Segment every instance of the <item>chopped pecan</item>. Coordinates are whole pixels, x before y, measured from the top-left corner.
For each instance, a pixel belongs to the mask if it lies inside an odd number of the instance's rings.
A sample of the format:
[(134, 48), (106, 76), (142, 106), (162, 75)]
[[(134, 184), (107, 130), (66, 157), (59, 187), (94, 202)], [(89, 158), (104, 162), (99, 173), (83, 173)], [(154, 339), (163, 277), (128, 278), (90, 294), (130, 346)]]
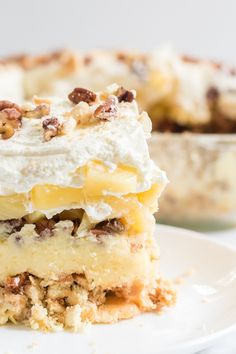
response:
[(43, 121), (42, 126), (44, 130), (44, 137), (45, 141), (49, 141), (50, 140), (54, 137), (60, 134), (62, 129), (62, 127), (60, 123), (59, 122), (58, 118), (54, 117), (50, 118), (48, 118)]
[(92, 61), (92, 56), (88, 55), (87, 54), (84, 58), (84, 64), (85, 66), (89, 65)]
[(6, 290), (13, 293), (17, 293), (21, 292), (22, 288), (29, 282), (29, 274), (26, 272), (25, 272), (13, 277), (9, 277), (6, 279), (5, 286)]
[(13, 136), (15, 132), (13, 126), (5, 122), (2, 122), (0, 119), (0, 134), (3, 140), (8, 139), (12, 137)]
[(2, 137), (2, 139), (7, 139), (13, 136), (16, 129), (20, 127), (22, 123), (21, 119), (22, 117), (22, 113), (20, 107), (14, 103), (11, 102), (6, 100), (0, 100), (0, 133)]
[(73, 229), (71, 234), (73, 235), (71, 236), (75, 236), (75, 235), (81, 223), (81, 219), (77, 219), (73, 220)]
[(50, 106), (46, 104), (41, 104), (37, 106), (36, 107), (36, 108), (32, 110), (25, 110), (23, 113), (24, 117), (31, 118), (41, 118), (45, 116), (50, 114)]
[(35, 229), (40, 238), (43, 239), (47, 237), (49, 237), (53, 236), (53, 230), (56, 222), (52, 219), (44, 219), (35, 223)]
[(183, 59), (181, 60), (187, 63), (196, 64), (200, 62), (200, 60), (196, 58), (189, 55), (182, 55), (181, 59)]
[(90, 231), (97, 236), (105, 234), (118, 234), (122, 233), (125, 229), (124, 225), (119, 219), (115, 218), (114, 219), (106, 220), (99, 223), (95, 225), (96, 226), (92, 229)]
[(126, 53), (122, 52), (118, 52), (116, 55), (117, 60), (124, 62), (128, 60), (129, 59)]
[(127, 90), (122, 87), (120, 87), (117, 92), (117, 97), (119, 102), (123, 102), (122, 101), (131, 103), (134, 99), (134, 95), (132, 91)]
[(21, 119), (22, 115), (21, 112), (20, 112), (14, 108), (6, 108), (1, 111), (0, 112), (0, 118), (1, 120), (6, 122), (10, 124), (14, 128), (19, 128), (21, 125)]
[(12, 233), (20, 231), (23, 226), (24, 226), (25, 222), (22, 218), (18, 219), (14, 219), (8, 220), (9, 223), (12, 229), (11, 232)]
[(21, 108), (16, 104), (7, 100), (0, 100), (0, 111), (2, 111), (4, 109), (13, 109), (13, 108), (18, 111), (21, 112)]
[(96, 94), (93, 92), (89, 90), (82, 88), (78, 88), (80, 87), (76, 88), (68, 95), (69, 100), (75, 104), (77, 104), (80, 102), (85, 102), (89, 104), (95, 101), (96, 99)]
[(96, 109), (94, 113), (94, 117), (101, 120), (110, 121), (118, 117), (118, 107), (117, 103), (118, 103), (117, 97), (113, 96), (109, 96), (103, 104), (99, 105)]
[(210, 87), (207, 91), (206, 95), (207, 99), (211, 102), (215, 102), (219, 97), (219, 93), (220, 94), (218, 89), (217, 88), (212, 86), (213, 87)]

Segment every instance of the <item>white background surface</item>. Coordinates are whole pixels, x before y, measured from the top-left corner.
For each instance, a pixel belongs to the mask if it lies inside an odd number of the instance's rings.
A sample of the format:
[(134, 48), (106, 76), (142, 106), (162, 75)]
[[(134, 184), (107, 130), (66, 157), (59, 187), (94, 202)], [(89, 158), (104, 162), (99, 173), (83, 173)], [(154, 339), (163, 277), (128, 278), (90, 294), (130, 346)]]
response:
[[(171, 42), (179, 51), (203, 57), (225, 60), (230, 63), (236, 63), (236, 47), (235, 43), (236, 25), (236, 1), (232, 0), (117, 0), (82, 0), (68, 0), (64, 1), (46, 0), (37, 1), (29, 0), (0, 0), (1, 11), (0, 30), (0, 55), (5, 55), (22, 52), (38, 52), (65, 47), (84, 49), (99, 48), (134, 48), (142, 50), (149, 50), (157, 47), (162, 43)], [(236, 354), (236, 336), (231, 336), (215, 347), (204, 352), (204, 354)], [(236, 248), (236, 230), (229, 232), (216, 234), (210, 236), (221, 242), (230, 244)]]
[(1, 10), (0, 33), (1, 42), (0, 49), (0, 55), (19, 52), (38, 52), (52, 48), (71, 47), (86, 49), (97, 47), (108, 48), (114, 47), (133, 48), (148, 50), (158, 47), (163, 42), (172, 42), (180, 51), (213, 58), (225, 59), (230, 62), (236, 63), (236, 48), (235, 43), (236, 23), (235, 19), (236, 9), (236, 1), (232, 0), (88, 0), (42, 0), (38, 1), (28, 0), (0, 0)]

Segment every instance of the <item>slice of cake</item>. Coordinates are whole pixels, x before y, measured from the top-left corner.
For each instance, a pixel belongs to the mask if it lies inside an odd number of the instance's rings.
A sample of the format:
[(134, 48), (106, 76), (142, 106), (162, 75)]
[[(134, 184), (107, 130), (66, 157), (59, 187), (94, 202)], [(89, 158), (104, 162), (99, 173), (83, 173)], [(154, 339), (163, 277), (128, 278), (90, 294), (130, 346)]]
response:
[(176, 293), (159, 277), (159, 252), (153, 235), (155, 224), (153, 214), (157, 209), (157, 200), (167, 181), (165, 174), (150, 159), (146, 142), (151, 126), (147, 113), (139, 113), (135, 99), (135, 93), (113, 84), (103, 92), (97, 93), (81, 88), (74, 88), (66, 100), (34, 97), (33, 102), (21, 107), (9, 101), (0, 101), (0, 153), (1, 157), (0, 178), (0, 323), (23, 323), (35, 329), (51, 330), (61, 327), (77, 330), (83, 322), (109, 323), (128, 318), (145, 311), (158, 311), (174, 302)]

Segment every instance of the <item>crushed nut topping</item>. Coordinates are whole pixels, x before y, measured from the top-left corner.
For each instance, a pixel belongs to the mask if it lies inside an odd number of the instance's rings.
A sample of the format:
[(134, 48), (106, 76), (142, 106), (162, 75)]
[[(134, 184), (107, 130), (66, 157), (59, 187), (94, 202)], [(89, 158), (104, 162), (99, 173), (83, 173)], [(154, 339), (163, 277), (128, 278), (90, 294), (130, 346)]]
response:
[(56, 223), (53, 219), (44, 219), (35, 223), (35, 229), (41, 239), (42, 239), (53, 236), (53, 230)]
[(107, 234), (118, 234), (122, 233), (125, 229), (124, 225), (119, 219), (115, 218), (114, 219), (106, 220), (96, 224), (94, 228), (90, 230), (93, 234), (98, 235), (96, 236)]
[(44, 137), (45, 141), (49, 141), (50, 140), (54, 137), (58, 135), (62, 132), (62, 126), (59, 122), (58, 118), (54, 117), (50, 118), (48, 118), (43, 121), (42, 126), (44, 130)]
[(0, 132), (2, 139), (8, 139), (14, 135), (16, 129), (20, 128), (22, 124), (22, 112), (19, 106), (14, 103), (11, 102), (6, 100), (0, 100)]
[(39, 105), (35, 107), (37, 108), (30, 110), (24, 110), (23, 115), (24, 117), (29, 118), (41, 118), (45, 116), (50, 114), (50, 106), (46, 104), (41, 104)]
[(13, 277), (9, 277), (6, 279), (5, 286), (6, 290), (13, 293), (20, 293), (23, 288), (29, 281), (29, 275), (26, 271), (25, 273), (20, 273), (22, 274)]
[(75, 104), (77, 104), (81, 102), (85, 102), (89, 104), (94, 102), (95, 101), (97, 96), (96, 95), (95, 93), (89, 90), (82, 88), (75, 88), (68, 96), (69, 100)]
[(92, 57), (93, 56), (87, 55), (84, 57), (84, 64), (85, 66), (89, 65), (92, 61), (93, 60)]
[(216, 101), (219, 97), (219, 93), (220, 94), (218, 89), (217, 88), (212, 86), (213, 87), (210, 87), (207, 91), (206, 96), (208, 100), (212, 102), (212, 101)]
[(131, 103), (134, 99), (134, 95), (132, 91), (127, 90), (122, 87), (120, 87), (117, 92), (117, 97), (119, 102), (127, 102)]
[(182, 58), (181, 56), (182, 61), (183, 61), (187, 63), (196, 64), (200, 62), (200, 60), (194, 57), (187, 55), (182, 55)]
[(101, 120), (110, 121), (118, 117), (118, 101), (117, 97), (113, 96), (109, 96), (103, 104), (99, 105), (96, 109), (94, 113), (94, 117)]

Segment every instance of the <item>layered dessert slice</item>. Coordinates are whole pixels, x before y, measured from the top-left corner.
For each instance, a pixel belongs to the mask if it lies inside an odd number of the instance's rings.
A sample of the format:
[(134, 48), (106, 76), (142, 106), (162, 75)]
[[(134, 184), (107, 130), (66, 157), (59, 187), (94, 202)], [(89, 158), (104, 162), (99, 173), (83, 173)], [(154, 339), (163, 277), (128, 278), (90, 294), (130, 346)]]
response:
[(153, 235), (155, 223), (153, 214), (157, 209), (157, 200), (166, 183), (166, 176), (150, 159), (145, 139), (150, 136), (151, 123), (146, 113), (139, 113), (135, 99), (135, 93), (113, 84), (99, 94), (82, 88), (76, 88), (64, 99), (34, 97), (33, 101), (21, 107), (9, 101), (0, 101), (0, 152), (1, 156), (0, 179), (0, 323), (23, 323), (35, 329), (51, 330), (63, 327), (77, 330), (83, 322), (109, 323), (128, 318), (145, 311), (158, 311), (174, 302), (176, 293), (159, 276), (159, 252)]

